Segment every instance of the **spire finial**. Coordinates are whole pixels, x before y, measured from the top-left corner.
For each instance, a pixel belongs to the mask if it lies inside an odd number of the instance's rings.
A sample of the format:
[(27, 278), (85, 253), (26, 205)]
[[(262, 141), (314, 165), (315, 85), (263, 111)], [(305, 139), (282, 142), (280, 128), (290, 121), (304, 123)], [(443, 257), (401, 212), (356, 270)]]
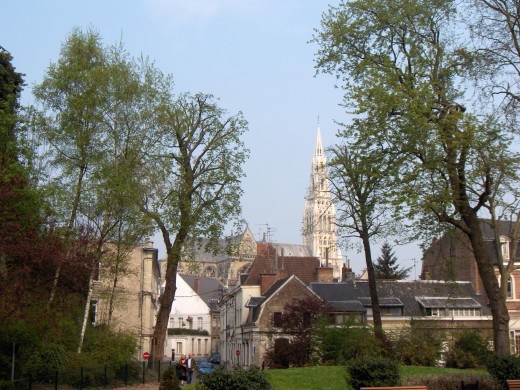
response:
[(317, 118), (317, 123), (319, 127), (320, 124), (320, 117), (318, 113)]

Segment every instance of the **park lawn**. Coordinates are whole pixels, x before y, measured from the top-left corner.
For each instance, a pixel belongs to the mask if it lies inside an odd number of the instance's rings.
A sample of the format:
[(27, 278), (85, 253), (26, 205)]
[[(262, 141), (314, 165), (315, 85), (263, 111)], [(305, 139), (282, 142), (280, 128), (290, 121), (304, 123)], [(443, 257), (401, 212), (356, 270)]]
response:
[[(308, 367), (283, 369), (275, 369), (265, 371), (273, 390), (314, 390), (343, 389), (347, 388), (345, 377), (346, 373), (346, 366), (312, 366)], [(475, 374), (486, 375), (486, 370), (465, 370), (437, 367), (401, 366), (401, 378), (420, 376), (418, 377), (457, 374)]]

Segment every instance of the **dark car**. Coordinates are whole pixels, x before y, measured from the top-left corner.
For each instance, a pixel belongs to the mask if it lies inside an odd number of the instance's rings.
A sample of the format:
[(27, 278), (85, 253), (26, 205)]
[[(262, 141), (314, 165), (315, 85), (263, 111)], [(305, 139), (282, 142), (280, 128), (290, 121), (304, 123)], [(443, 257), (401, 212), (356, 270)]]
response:
[(202, 376), (207, 374), (211, 373), (214, 369), (213, 363), (207, 360), (202, 360), (197, 362), (197, 366), (198, 374)]
[(220, 364), (220, 354), (213, 354), (209, 360), (211, 363), (216, 364)]

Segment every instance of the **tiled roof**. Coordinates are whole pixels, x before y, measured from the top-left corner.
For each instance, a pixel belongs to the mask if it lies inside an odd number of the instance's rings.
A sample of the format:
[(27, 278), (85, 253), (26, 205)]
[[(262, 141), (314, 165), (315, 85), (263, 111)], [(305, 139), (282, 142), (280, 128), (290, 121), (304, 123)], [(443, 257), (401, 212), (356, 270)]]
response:
[(195, 279), (198, 278), (199, 280), (199, 296), (209, 305), (211, 299), (219, 299), (222, 292), (224, 288), (222, 284), (216, 279), (202, 276), (186, 275), (178, 275), (183, 278), (190, 287), (195, 291)]
[(330, 307), (333, 311), (342, 312), (366, 312), (366, 308), (362, 305), (360, 301), (356, 300), (349, 300), (347, 301), (329, 301), (327, 302)]
[(419, 296), (415, 298), (419, 304), (424, 308), (479, 308), (482, 306), (472, 298), (459, 298), (437, 297), (419, 297)]
[[(402, 301), (399, 298), (395, 297), (382, 297), (378, 296), (378, 299), (380, 307), (403, 307), (404, 305)], [(371, 302), (371, 298), (369, 297), (358, 297), (359, 300), (364, 306), (369, 307), (372, 305)]]
[(258, 296), (260, 297), (250, 297), (248, 301), (245, 306), (246, 307), (257, 307), (261, 305), (266, 299), (266, 297), (262, 296)]
[(316, 269), (320, 264), (319, 259), (315, 257), (261, 256), (257, 256), (251, 265), (248, 276), (243, 285), (260, 285), (261, 281), (261, 274), (277, 274), (287, 276), (295, 275), (306, 284), (316, 281)]
[[(379, 299), (390, 298), (398, 298), (404, 305), (404, 316), (418, 316), (422, 315), (421, 308), (415, 297), (423, 297), (449, 299), (456, 298), (470, 298), (480, 305), (482, 311), (482, 315), (489, 315), (490, 311), (481, 296), (477, 295), (470, 282), (465, 282), (419, 281), (397, 281), (381, 280), (377, 283)], [(356, 292), (358, 297), (370, 297), (368, 281), (356, 281), (355, 286)]]

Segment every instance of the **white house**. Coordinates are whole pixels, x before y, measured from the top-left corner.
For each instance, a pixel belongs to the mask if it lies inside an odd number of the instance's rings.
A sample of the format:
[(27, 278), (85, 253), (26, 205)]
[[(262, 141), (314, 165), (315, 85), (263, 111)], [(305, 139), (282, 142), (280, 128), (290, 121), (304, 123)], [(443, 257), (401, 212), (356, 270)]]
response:
[(172, 305), (166, 341), (165, 352), (170, 351), (176, 360), (182, 354), (192, 354), (195, 358), (208, 357), (213, 353), (217, 351), (212, 350), (212, 325), (210, 305), (212, 300), (216, 299), (221, 291), (220, 284), (216, 279), (187, 275), (183, 275), (177, 274), (177, 288), (174, 301)]

